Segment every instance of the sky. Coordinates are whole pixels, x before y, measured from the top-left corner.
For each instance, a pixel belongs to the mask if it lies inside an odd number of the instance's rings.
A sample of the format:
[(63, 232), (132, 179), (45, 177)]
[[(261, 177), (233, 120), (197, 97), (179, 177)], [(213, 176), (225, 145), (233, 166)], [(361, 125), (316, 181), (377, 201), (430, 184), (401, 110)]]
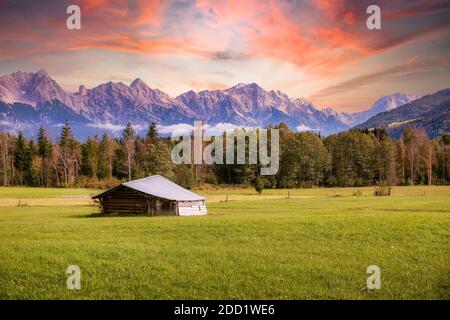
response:
[[(379, 97), (397, 92), (428, 94), (450, 86), (450, 0), (389, 0), (383, 1), (367, 0), (175, 0), (69, 0), (28, 1), (22, 0), (0, 0), (0, 75), (21, 71), (34, 72), (43, 68), (67, 91), (77, 91), (80, 84), (90, 88), (107, 81), (129, 83), (139, 77), (150, 86), (164, 91), (174, 97), (188, 90), (201, 91), (227, 88), (239, 83), (256, 83), (267, 90), (279, 90), (294, 98), (303, 97), (313, 102), (318, 108), (332, 107), (338, 111), (354, 112), (368, 108)], [(67, 6), (77, 4), (81, 10), (81, 30), (68, 30), (66, 26)], [(368, 5), (377, 4), (381, 10), (381, 30), (369, 30), (366, 25)]]

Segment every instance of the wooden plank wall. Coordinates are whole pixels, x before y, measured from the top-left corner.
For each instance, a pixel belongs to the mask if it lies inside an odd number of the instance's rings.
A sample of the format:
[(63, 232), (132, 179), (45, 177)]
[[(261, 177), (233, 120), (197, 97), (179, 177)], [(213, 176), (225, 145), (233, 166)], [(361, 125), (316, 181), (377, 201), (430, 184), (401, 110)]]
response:
[(124, 186), (120, 186), (100, 199), (102, 206), (103, 213), (107, 214), (118, 213), (128, 214), (132, 213), (137, 214), (151, 214), (155, 215), (164, 214), (176, 214), (176, 206), (174, 205), (164, 204), (171, 201), (164, 201), (164, 199), (158, 199), (131, 189)]

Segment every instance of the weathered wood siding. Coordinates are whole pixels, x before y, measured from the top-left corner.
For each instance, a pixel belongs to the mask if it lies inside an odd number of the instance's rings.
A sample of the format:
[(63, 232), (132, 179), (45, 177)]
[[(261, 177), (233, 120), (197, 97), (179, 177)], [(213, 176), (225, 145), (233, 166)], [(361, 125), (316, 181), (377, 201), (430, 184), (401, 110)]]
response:
[(181, 201), (179, 202), (178, 203), (178, 214), (181, 216), (206, 215), (207, 211), (206, 206), (204, 201)]
[(123, 186), (119, 186), (119, 187), (106, 194), (99, 199), (102, 206), (103, 213), (108, 214), (116, 213), (123, 214), (148, 214), (152, 215), (177, 214), (176, 202), (166, 200), (153, 197)]

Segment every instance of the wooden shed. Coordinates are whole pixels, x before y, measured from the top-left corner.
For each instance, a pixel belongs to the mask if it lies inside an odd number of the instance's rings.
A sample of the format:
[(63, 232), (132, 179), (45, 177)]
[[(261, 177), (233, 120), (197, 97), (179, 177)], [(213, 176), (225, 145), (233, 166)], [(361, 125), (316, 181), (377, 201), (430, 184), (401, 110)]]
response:
[(206, 215), (207, 211), (205, 203), (205, 198), (182, 187), (159, 175), (150, 176), (150, 177), (123, 183), (92, 198), (99, 200), (103, 213), (108, 214), (118, 213), (119, 214), (137, 214), (160, 215), (177, 215), (181, 216)]

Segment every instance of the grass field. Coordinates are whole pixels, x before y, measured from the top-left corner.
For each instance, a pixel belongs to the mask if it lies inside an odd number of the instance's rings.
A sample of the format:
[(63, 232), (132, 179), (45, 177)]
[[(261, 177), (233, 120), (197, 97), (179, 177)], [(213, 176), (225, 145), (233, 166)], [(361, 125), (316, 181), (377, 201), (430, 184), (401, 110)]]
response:
[[(253, 189), (199, 191), (207, 196), (209, 216), (201, 217), (94, 217), (97, 209), (86, 196), (95, 194), (96, 190), (68, 189), (0, 188), (0, 299), (87, 299), (126, 298), (155, 299), (450, 299), (450, 187), (397, 187), (391, 197), (372, 197), (373, 188), (317, 189), (290, 190), (287, 200), (287, 190), (265, 190), (260, 197)], [(70, 265), (79, 265), (82, 273), (82, 290), (66, 290), (66, 268)], [(382, 289), (366, 291), (367, 266), (374, 264), (381, 268)]]

